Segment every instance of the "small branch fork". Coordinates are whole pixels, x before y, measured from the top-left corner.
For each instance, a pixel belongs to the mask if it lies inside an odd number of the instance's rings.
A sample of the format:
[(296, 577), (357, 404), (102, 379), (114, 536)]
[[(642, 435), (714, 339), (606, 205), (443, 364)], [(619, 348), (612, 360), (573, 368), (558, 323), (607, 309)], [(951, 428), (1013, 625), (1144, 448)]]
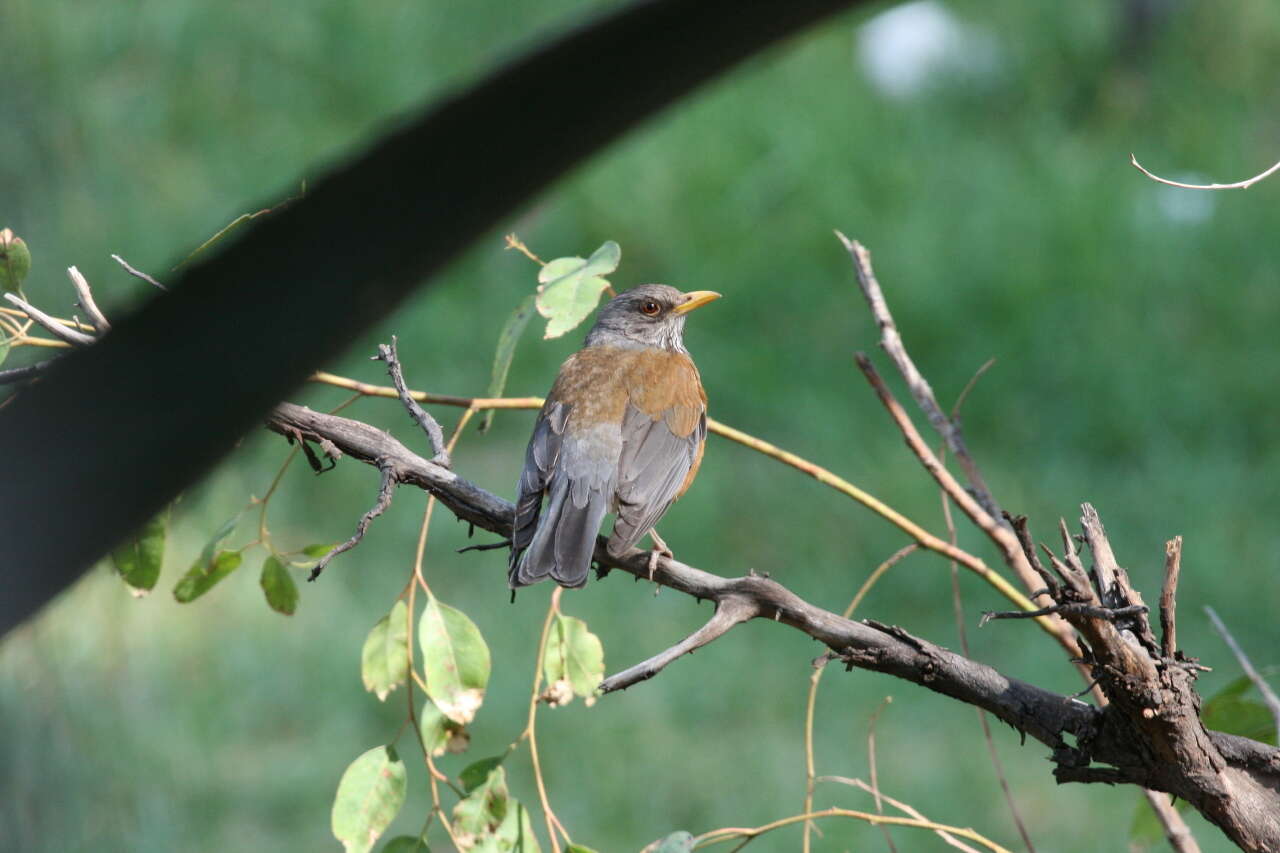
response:
[(599, 687), (603, 694), (622, 690), (653, 677), (673, 661), (706, 645), (723, 635), (736, 625), (760, 615), (757, 603), (749, 598), (737, 595), (729, 595), (718, 600), (714, 613), (705, 625), (680, 642), (652, 658), (605, 679)]
[(398, 355), (398, 339), (393, 334), (391, 345), (379, 344), (378, 353), (373, 359), (384, 361), (387, 365), (387, 369), (402, 403), (414, 420), (427, 435), (435, 455), (431, 461), (446, 468), (450, 467), (451, 463), (441, 426), (416, 400), (406, 385)]
[[(1124, 616), (1121, 624), (1084, 614), (1066, 617), (1088, 642), (1087, 661), (1112, 701), (1103, 709), (1023, 682), (894, 627), (871, 621), (852, 621), (804, 601), (772, 578), (754, 574), (728, 579), (663, 556), (652, 579), (661, 585), (717, 604), (717, 615), (700, 631), (650, 661), (610, 678), (612, 689), (639, 682), (647, 666), (655, 672), (685, 652), (701, 647), (745, 619), (763, 618), (798, 629), (826, 646), (848, 666), (886, 673), (985, 710), (1053, 749), (1059, 780), (1133, 783), (1184, 797), (1248, 851), (1280, 849), (1280, 815), (1273, 790), (1280, 786), (1280, 750), (1258, 742), (1203, 729), (1195, 712), (1192, 663), (1162, 660), (1149, 632), (1134, 624), (1141, 616)], [(510, 531), (512, 504), (414, 453), (384, 431), (359, 422), (282, 403), (267, 422), (269, 428), (284, 435), (330, 441), (347, 456), (394, 472), (395, 481), (427, 490), (460, 519), (503, 536)], [(1070, 536), (1064, 540), (1065, 555), (1054, 562), (1062, 589), (1084, 590), (1088, 603), (1102, 608)], [(619, 569), (639, 578), (649, 578), (649, 552), (633, 549), (619, 558), (609, 554), (601, 537), (594, 557), (602, 567)], [(1111, 564), (1098, 575), (1116, 578), (1110, 608), (1140, 604), (1120, 567)], [(1095, 512), (1086, 506), (1083, 524), (1095, 560), (1111, 552)]]

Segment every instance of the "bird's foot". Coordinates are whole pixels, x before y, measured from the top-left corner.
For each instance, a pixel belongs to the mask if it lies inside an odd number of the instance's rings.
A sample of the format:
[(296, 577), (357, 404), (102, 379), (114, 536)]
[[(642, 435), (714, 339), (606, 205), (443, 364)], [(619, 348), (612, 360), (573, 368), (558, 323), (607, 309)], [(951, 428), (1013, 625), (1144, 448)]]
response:
[(659, 559), (664, 556), (669, 559), (674, 558), (674, 554), (668, 545), (659, 535), (654, 528), (649, 534), (655, 547), (650, 553), (648, 565), (648, 579), (652, 582), (654, 578), (658, 564)]

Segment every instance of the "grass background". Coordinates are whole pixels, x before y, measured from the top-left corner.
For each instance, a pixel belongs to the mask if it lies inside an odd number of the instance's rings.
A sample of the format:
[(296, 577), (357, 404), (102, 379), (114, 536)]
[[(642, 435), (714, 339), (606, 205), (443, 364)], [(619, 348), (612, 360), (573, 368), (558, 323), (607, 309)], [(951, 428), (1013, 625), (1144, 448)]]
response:
[[(1276, 255), (1280, 182), (1195, 199), (1144, 180), (1126, 164), (1131, 150), (1164, 174), (1192, 168), (1216, 181), (1242, 178), (1280, 157), (1274, 70), (1280, 11), (1260, 0), (1230, 6), (1160, 2), (1148, 28), (1133, 31), (1119, 3), (1034, 4), (960, 1), (946, 7), (996, 47), (992, 72), (941, 75), (913, 98), (882, 95), (860, 69), (856, 34), (878, 7), (840, 17), (739, 68), (601, 154), (472, 249), (427, 293), (369, 334), (354, 335), (335, 372), (381, 383), (372, 348), (397, 333), (411, 385), (445, 393), (483, 393), (501, 322), (534, 283), (531, 263), (502, 248), (500, 233), (514, 229), (543, 257), (587, 253), (609, 238), (624, 248), (616, 286), (655, 281), (725, 292), (687, 331), (717, 417), (829, 466), (938, 531), (939, 501), (851, 364), (851, 353), (877, 341), (833, 227), (869, 245), (906, 341), (943, 401), (951, 401), (982, 362), (998, 359), (965, 405), (968, 442), (1002, 504), (1030, 516), (1042, 540), (1085, 499), (1098, 505), (1121, 561), (1153, 601), (1166, 538), (1185, 535), (1179, 641), (1216, 670), (1201, 679), (1208, 695), (1239, 673), (1199, 608), (1214, 605), (1261, 666), (1275, 662), (1280, 559), (1275, 329), (1280, 310)], [(0, 825), (10, 850), (335, 849), (327, 823), (332, 793), (347, 762), (400, 730), (404, 691), (381, 705), (359, 685), (359, 643), (404, 585), (424, 498), (405, 489), (358, 550), (337, 560), (289, 619), (266, 609), (255, 577), (260, 555), (197, 603), (179, 607), (167, 592), (221, 521), (266, 487), (287, 449), (277, 438), (256, 434), (176, 508), (161, 590), (135, 601), (104, 565), (0, 645)], [(72, 295), (60, 269), (78, 264), (109, 314), (150, 295), (109, 260), (112, 251), (159, 275), (232, 218), (281, 197), (402, 115), (609, 3), (231, 2), (8, 0), (0, 81), (0, 222), (27, 239), (37, 264), (26, 290), (39, 305), (69, 313)], [(635, 849), (668, 831), (761, 823), (799, 811), (805, 787), (801, 735), (812, 642), (797, 633), (752, 623), (627, 694), (541, 714), (539, 732), (554, 805), (576, 839), (604, 851)], [(838, 610), (876, 564), (904, 542), (888, 525), (809, 479), (714, 438), (697, 485), (662, 524), (682, 560), (726, 574), (766, 570), (812, 602)], [(830, 673), (818, 702), (818, 772), (866, 777), (866, 721), (887, 694), (895, 697), (877, 726), (880, 785), (937, 820), (971, 826), (1011, 847), (1017, 841), (971, 710), (884, 676)], [(494, 675), (469, 754), (444, 760), (447, 772), (502, 750), (520, 729), (547, 588), (532, 589), (508, 605), (500, 553), (455, 555), (466, 531), (439, 513), (426, 558), (433, 589), (476, 620), (494, 651)], [(1043, 748), (997, 726), (996, 741), (1039, 850), (1126, 849), (1135, 791), (1052, 784)], [(602, 636), (610, 670), (649, 656), (702, 622), (707, 608), (612, 577), (564, 600)], [(348, 463), (319, 479), (295, 464), (271, 507), (271, 530), (283, 548), (344, 538), (377, 489), (372, 469)], [(1002, 606), (986, 586), (961, 576), (973, 655), (1013, 675), (1071, 693), (1081, 687), (1053, 645), (1025, 624), (975, 625), (979, 611)], [(860, 612), (955, 647), (947, 564), (913, 555), (880, 582)], [(465, 436), (455, 458), (466, 477), (511, 495), (532, 414), (501, 413), (489, 434)], [(509, 393), (542, 394), (579, 335), (544, 343), (535, 331), (519, 346)], [(828, 821), (817, 850), (882, 845), (876, 828)], [(392, 832), (417, 832), (427, 808), (426, 773), (410, 759), (410, 798)], [(394, 402), (361, 401), (348, 412), (420, 441)], [(521, 139), (495, 139), (484, 157), (509, 158), (540, 142), (537, 115)], [(537, 802), (525, 752), (507, 762), (515, 795)], [(817, 804), (869, 807), (860, 792), (824, 786)], [(317, 407), (340, 403), (341, 392), (308, 386), (292, 398)], [(798, 829), (759, 839), (752, 849), (795, 850)], [(897, 830), (899, 849), (941, 849), (939, 839)], [(1204, 850), (1228, 849), (1217, 830), (1191, 818)], [(961, 528), (961, 544), (996, 559), (973, 532)], [(255, 538), (248, 517), (231, 542)]]

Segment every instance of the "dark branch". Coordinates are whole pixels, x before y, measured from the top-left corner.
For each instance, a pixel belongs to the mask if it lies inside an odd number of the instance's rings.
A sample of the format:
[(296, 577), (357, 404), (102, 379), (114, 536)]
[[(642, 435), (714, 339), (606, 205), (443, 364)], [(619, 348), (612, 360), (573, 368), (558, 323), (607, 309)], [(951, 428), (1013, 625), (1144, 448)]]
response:
[(29, 381), (46, 371), (57, 359), (49, 359), (44, 361), (20, 367), (0, 370), (0, 386)]
[(388, 372), (398, 393), (400, 400), (411, 416), (427, 436), (435, 454), (431, 461), (447, 468), (451, 465), (442, 428), (439, 424), (413, 397), (404, 379), (401, 364), (398, 358), (398, 346), (396, 336), (392, 336), (392, 342), (389, 348), (385, 343), (378, 346), (378, 355), (373, 359), (386, 362)]
[(679, 643), (651, 658), (605, 679), (600, 686), (602, 693), (608, 693), (625, 689), (654, 676), (676, 659), (708, 644), (726, 633), (733, 627), (758, 615), (757, 604), (752, 600), (738, 596), (728, 596), (717, 601), (715, 612), (706, 624)]
[(377, 498), (374, 506), (365, 512), (358, 523), (356, 531), (349, 539), (335, 547), (321, 558), (308, 576), (308, 581), (315, 581), (330, 562), (338, 555), (354, 548), (362, 541), (372, 520), (382, 514), (390, 505), (396, 484), (396, 479), (391, 467), (381, 469), (381, 481)]

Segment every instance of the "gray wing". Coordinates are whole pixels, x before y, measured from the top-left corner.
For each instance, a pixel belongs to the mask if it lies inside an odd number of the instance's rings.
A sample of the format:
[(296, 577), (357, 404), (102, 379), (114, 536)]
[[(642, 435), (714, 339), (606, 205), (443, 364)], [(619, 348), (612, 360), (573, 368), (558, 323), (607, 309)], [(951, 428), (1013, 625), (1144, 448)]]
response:
[(527, 450), (525, 466), (520, 477), (513, 528), (509, 583), (512, 588), (531, 584), (548, 576), (563, 586), (580, 587), (586, 583), (599, 527), (612, 501), (620, 442), (617, 427), (603, 428), (578, 436), (566, 435), (569, 407), (557, 401), (539, 417)]
[(702, 413), (696, 426), (688, 436), (681, 436), (672, 431), (666, 418), (655, 419), (629, 404), (622, 428), (622, 451), (619, 462), (617, 494), (618, 514), (609, 543), (609, 553), (622, 554), (654, 527), (678, 495), (690, 472), (698, 462), (698, 454), (706, 434), (706, 415)]

